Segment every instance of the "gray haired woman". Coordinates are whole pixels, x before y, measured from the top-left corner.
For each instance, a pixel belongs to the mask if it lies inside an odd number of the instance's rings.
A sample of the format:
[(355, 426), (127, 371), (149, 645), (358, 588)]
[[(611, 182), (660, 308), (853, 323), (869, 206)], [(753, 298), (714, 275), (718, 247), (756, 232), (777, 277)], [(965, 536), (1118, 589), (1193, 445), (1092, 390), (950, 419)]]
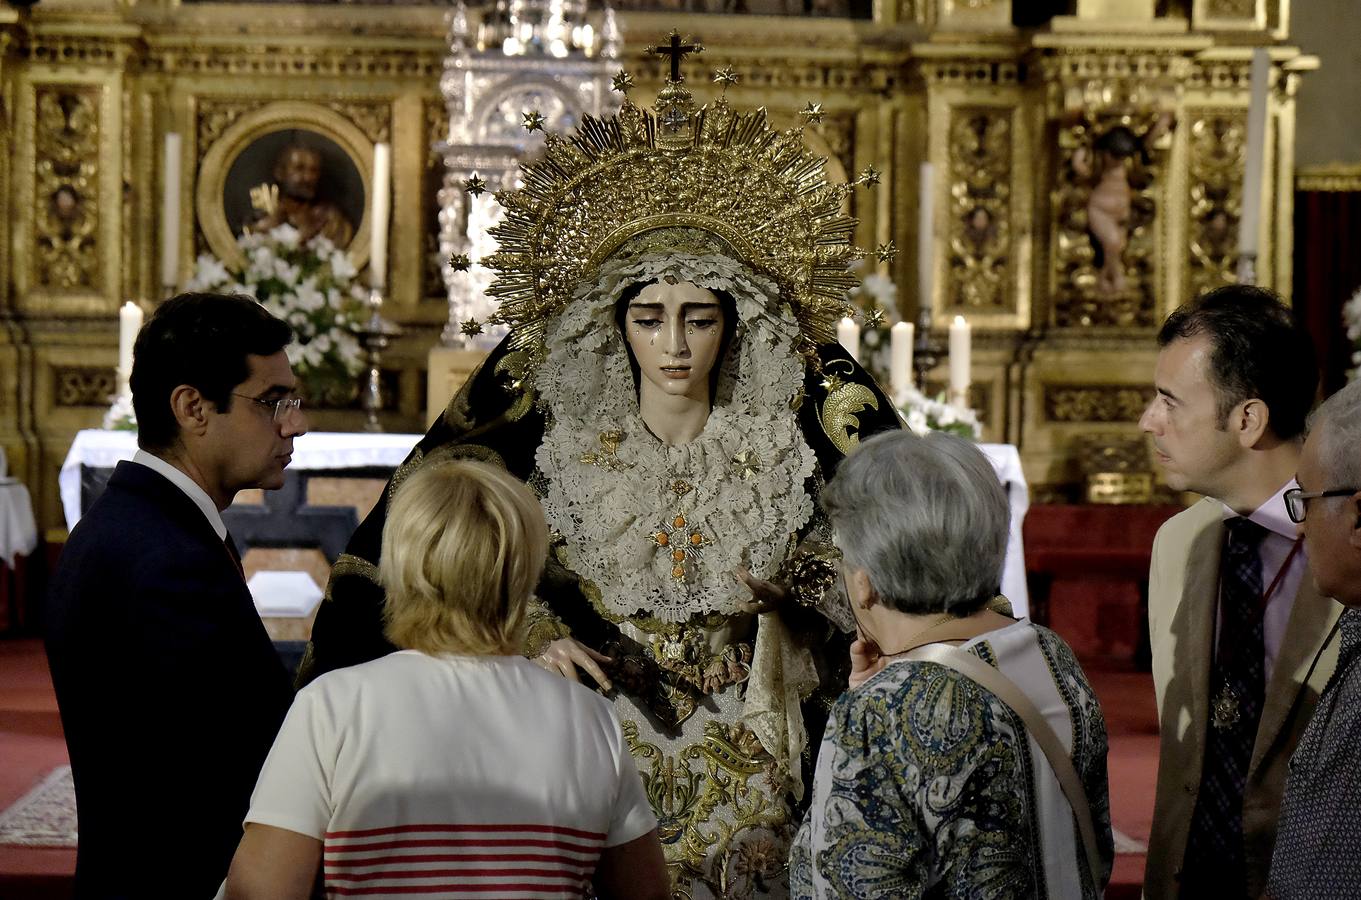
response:
[(937, 433), (924, 438), (898, 431), (873, 437), (845, 460), (821, 498), (843, 555), (842, 576), (860, 632), (852, 653), (852, 688), (835, 703), (817, 760), (811, 806), (790, 856), (793, 895), (818, 898), (1003, 897), (1097, 898), (1108, 881), (1113, 852), (1109, 819), (1105, 725), (1099, 703), (1070, 649), (1052, 630), (994, 611), (1008, 534), (1008, 505), (987, 458), (968, 441)]

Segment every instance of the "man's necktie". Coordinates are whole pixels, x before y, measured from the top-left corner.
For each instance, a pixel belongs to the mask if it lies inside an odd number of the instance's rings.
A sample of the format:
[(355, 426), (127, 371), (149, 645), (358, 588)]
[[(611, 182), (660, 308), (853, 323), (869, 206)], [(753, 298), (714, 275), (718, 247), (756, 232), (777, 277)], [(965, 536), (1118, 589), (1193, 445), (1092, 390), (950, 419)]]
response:
[(228, 533), (224, 541), (227, 550), (231, 558), (242, 578), (244, 581), (244, 569), (241, 557), (237, 551), (233, 537)]
[(1206, 725), (1205, 754), (1196, 808), (1193, 815), (1183, 866), (1182, 897), (1245, 897), (1247, 891), (1242, 816), (1244, 786), (1263, 706), (1265, 687), (1265, 653), (1261, 607), (1263, 584), (1259, 548), (1268, 531), (1248, 519), (1237, 517), (1225, 522), (1227, 537), (1221, 561), (1218, 632), (1210, 683), (1210, 720)]

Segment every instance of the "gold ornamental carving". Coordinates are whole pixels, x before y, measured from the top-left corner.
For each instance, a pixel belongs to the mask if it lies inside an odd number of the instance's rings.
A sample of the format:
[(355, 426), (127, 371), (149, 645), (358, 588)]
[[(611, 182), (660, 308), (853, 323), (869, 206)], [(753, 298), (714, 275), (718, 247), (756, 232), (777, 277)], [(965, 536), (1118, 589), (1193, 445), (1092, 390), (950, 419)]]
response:
[(110, 398), (116, 393), (115, 372), (113, 368), (99, 367), (60, 366), (52, 368), (53, 406), (61, 408), (107, 408)]
[(1240, 109), (1200, 110), (1189, 125), (1188, 197), (1188, 244), (1186, 298), (1195, 297), (1211, 289), (1236, 282), (1237, 247), (1241, 209), (1241, 187), (1245, 148), (1245, 113)]
[(1010, 191), (1012, 133), (1008, 109), (985, 108), (956, 108), (951, 111), (949, 137), (951, 152), (949, 184), (950, 188), (948, 302), (950, 306), (1004, 312), (1015, 312), (1015, 298), (1009, 276), (1011, 256)]
[(1361, 192), (1361, 164), (1334, 164), (1318, 166), (1302, 167), (1298, 171), (1296, 186), (1297, 191), (1322, 192)]
[[(1264, 29), (1275, 24), (1272, 20), (1277, 19), (1279, 15), (1269, 15), (1268, 0), (1193, 0), (1192, 7), (1193, 26), (1199, 28), (1243, 31)], [(1269, 0), (1274, 5), (1281, 0)]]
[(855, 113), (847, 111), (828, 114), (823, 117), (821, 124), (810, 130), (812, 134), (824, 141), (831, 156), (841, 164), (843, 172), (848, 173), (855, 171), (854, 153), (855, 149)]
[(1020, 83), (1020, 66), (1015, 61), (1006, 59), (982, 59), (952, 58), (947, 60), (924, 60), (921, 66), (922, 77), (930, 86), (952, 86), (974, 88), (984, 88), (1002, 86), (1014, 86)]
[[(776, 65), (754, 65), (750, 57), (726, 56), (706, 51), (702, 66), (703, 71), (717, 71), (729, 66), (738, 71), (743, 89), (754, 91), (786, 91), (801, 96), (813, 96), (819, 92), (869, 92), (887, 95), (905, 88), (905, 80), (899, 60), (887, 57), (881, 60), (859, 61), (844, 59), (787, 59)], [(640, 91), (654, 91), (664, 85), (669, 64), (655, 57), (628, 63), (628, 70)]]
[(325, 47), (274, 44), (250, 47), (246, 53), (240, 47), (203, 45), (199, 43), (159, 46), (141, 62), (146, 73), (186, 77), (197, 75), (222, 76), (263, 76), (288, 79), (327, 77), (365, 80), (398, 78), (420, 80), (433, 85), (443, 71), (443, 53), (433, 49), (357, 49), (348, 41)]
[[(197, 132), (198, 146), (205, 149), (212, 146), (241, 116), (260, 108), (260, 102), (208, 97), (200, 97), (197, 103)], [(336, 101), (323, 104), (345, 118), (372, 142), (390, 141), (391, 121), (391, 106), (385, 102), (346, 102)]]
[(1043, 405), (1046, 421), (1067, 424), (1137, 422), (1145, 409), (1150, 392), (1148, 387), (1127, 385), (1058, 385), (1050, 384), (1043, 387)]
[(1158, 280), (1158, 223), (1162, 174), (1173, 121), (1170, 113), (1151, 106), (1131, 110), (1094, 113), (1081, 110), (1067, 116), (1058, 133), (1059, 165), (1053, 197), (1056, 232), (1054, 246), (1054, 324), (1060, 327), (1150, 327), (1155, 324)]
[(386, 101), (337, 101), (327, 103), (326, 106), (348, 119), (373, 143), (391, 142), (391, 105)]
[(205, 149), (211, 147), (239, 117), (259, 107), (259, 103), (251, 101), (230, 100), (202, 97), (197, 100), (197, 147)]
[[(424, 196), (434, 198), (438, 196), (443, 182), (444, 170), (443, 158), (435, 149), (448, 136), (449, 118), (446, 106), (440, 100), (427, 100), (423, 103), (424, 143), (425, 153), (422, 157)], [(440, 228), (438, 208), (426, 207), (423, 211), (424, 219), (421, 230), (423, 246), (421, 292), (422, 298), (446, 300), (446, 287), (443, 273), (447, 260), (440, 250)]]
[(34, 282), (41, 287), (64, 289), (101, 287), (103, 279), (98, 234), (100, 222), (99, 186), (100, 162), (100, 89), (71, 86), (40, 87), (36, 92), (35, 149), (36, 202), (34, 242)]

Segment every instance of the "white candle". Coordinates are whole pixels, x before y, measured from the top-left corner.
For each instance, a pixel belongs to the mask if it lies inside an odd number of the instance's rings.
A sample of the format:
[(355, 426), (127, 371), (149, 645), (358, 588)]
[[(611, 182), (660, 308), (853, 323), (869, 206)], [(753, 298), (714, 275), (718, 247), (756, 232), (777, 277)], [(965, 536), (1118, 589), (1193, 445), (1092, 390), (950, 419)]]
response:
[(971, 327), (963, 317), (957, 314), (949, 329), (949, 351), (950, 401), (961, 408), (967, 408), (967, 394), (970, 383), (971, 357)]
[(178, 252), (180, 223), (181, 135), (170, 131), (165, 135), (163, 157), (163, 199), (161, 221), (162, 234), (161, 261), (161, 285), (172, 292), (179, 282), (179, 267)]
[(913, 344), (914, 338), (914, 324), (906, 322), (897, 322), (891, 330), (890, 382), (895, 399), (903, 393), (912, 383)]
[(840, 321), (838, 327), (838, 341), (849, 354), (858, 360), (860, 347), (860, 328), (854, 320), (848, 317), (843, 317)]
[(1244, 177), (1242, 191), (1239, 239), (1239, 253), (1244, 256), (1257, 254), (1258, 245), (1263, 187), (1264, 153), (1267, 130), (1267, 96), (1270, 68), (1269, 54), (1265, 48), (1258, 48), (1253, 52), (1250, 87), (1250, 103), (1248, 108)]
[(934, 196), (934, 186), (933, 165), (929, 162), (923, 162), (920, 169), (920, 196), (918, 238), (918, 301), (920, 309), (929, 309), (932, 304), (932, 271), (934, 240), (933, 204)]
[(375, 288), (381, 289), (386, 285), (387, 246), (391, 191), (390, 182), (390, 145), (381, 141), (375, 145), (372, 186), (371, 225), (370, 283)]
[(120, 396), (126, 396), (129, 391), (129, 382), (132, 369), (134, 343), (143, 321), (143, 313), (139, 306), (129, 300), (119, 310), (119, 353), (117, 375), (117, 387)]

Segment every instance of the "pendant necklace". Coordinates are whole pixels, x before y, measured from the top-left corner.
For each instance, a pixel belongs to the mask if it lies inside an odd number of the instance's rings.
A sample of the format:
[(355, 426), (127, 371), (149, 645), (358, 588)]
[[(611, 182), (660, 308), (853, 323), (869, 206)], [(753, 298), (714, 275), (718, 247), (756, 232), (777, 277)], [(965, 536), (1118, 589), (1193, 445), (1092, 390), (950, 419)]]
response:
[[(1211, 721), (1215, 729), (1222, 732), (1235, 727), (1242, 719), (1243, 698), (1240, 692), (1230, 685), (1227, 677), (1223, 674), (1223, 670), (1231, 668), (1231, 661), (1236, 648), (1219, 648), (1219, 639), (1223, 636), (1217, 634), (1214, 646), (1219, 664), (1215, 668), (1220, 670), (1221, 683), (1211, 703)], [(1255, 619), (1260, 620), (1264, 617), (1266, 606), (1294, 559), (1302, 544), (1302, 538), (1297, 538), (1285, 560), (1279, 568), (1272, 582), (1259, 598)], [(1215, 629), (1219, 630), (1219, 613), (1222, 608), (1222, 583), (1217, 603)]]

